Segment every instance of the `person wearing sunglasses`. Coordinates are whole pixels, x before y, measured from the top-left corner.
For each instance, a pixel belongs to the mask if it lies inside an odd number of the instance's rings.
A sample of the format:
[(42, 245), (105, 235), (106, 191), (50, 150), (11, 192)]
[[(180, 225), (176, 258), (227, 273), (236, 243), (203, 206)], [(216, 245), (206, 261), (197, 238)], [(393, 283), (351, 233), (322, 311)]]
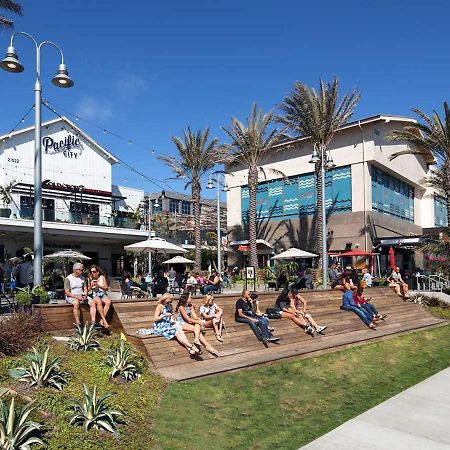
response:
[(91, 265), (89, 269), (89, 276), (87, 280), (87, 297), (95, 302), (98, 312), (101, 318), (100, 323), (107, 331), (110, 327), (107, 321), (106, 316), (111, 306), (111, 300), (108, 296), (107, 292), (109, 287), (108, 286), (105, 275), (98, 265)]

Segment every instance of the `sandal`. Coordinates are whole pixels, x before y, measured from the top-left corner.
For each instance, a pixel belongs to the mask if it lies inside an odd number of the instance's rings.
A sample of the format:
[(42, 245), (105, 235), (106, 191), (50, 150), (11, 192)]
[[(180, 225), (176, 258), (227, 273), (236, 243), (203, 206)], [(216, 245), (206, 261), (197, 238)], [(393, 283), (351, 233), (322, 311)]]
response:
[(190, 356), (194, 356), (198, 354), (199, 352), (197, 347), (193, 344), (189, 347), (188, 351)]
[(199, 354), (199, 355), (203, 353), (202, 350), (200, 342), (198, 342), (194, 341), (193, 344), (197, 350), (197, 354)]
[(217, 341), (222, 342), (223, 342), (223, 337), (221, 335), (217, 334), (215, 335), (217, 340)]
[(377, 329), (375, 324), (373, 323), (372, 322), (369, 326), (370, 329), (375, 330)]

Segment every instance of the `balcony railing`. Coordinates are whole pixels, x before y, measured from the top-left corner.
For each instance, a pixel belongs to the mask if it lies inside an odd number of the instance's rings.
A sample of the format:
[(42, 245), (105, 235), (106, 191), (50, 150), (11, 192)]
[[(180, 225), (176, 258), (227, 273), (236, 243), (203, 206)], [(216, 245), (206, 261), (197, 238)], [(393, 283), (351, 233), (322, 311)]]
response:
[[(86, 213), (66, 211), (53, 209), (43, 208), (43, 220), (51, 222), (62, 223), (79, 224), (111, 227), (131, 229), (135, 229), (139, 228), (139, 224), (136, 224), (135, 220), (129, 218), (117, 217), (113, 215), (103, 215), (91, 213)], [(24, 206), (16, 207), (15, 205), (11, 205), (7, 208), (12, 212), (8, 215), (4, 215), (2, 216), (16, 219), (24, 219), (33, 220), (34, 216), (34, 208)]]

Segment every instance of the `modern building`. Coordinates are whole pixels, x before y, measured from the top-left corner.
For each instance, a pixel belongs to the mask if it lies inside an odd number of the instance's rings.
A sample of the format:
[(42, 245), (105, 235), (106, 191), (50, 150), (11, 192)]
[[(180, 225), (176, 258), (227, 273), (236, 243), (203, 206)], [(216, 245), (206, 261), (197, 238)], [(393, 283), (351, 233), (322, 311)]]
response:
[[(326, 200), (328, 231), (328, 249), (335, 252), (358, 248), (364, 251), (378, 250), (386, 256), (381, 258), (382, 270), (386, 267), (388, 250), (392, 246), (395, 250), (396, 263), (406, 271), (413, 270), (422, 264), (422, 256), (414, 253), (414, 247), (424, 241), (423, 230), (427, 228), (427, 233), (446, 224), (446, 211), (445, 202), (424, 185), (424, 179), (435, 162), (431, 154), (426, 158), (413, 155), (401, 156), (391, 161), (389, 156), (408, 147), (405, 143), (387, 141), (385, 137), (388, 132), (413, 122), (410, 118), (386, 115), (377, 115), (347, 124), (337, 132), (329, 147), (336, 167), (326, 173)], [(309, 163), (313, 150), (313, 143), (305, 136), (275, 150), (262, 166), (268, 179), (260, 179), (257, 191), (257, 206), (258, 250), (260, 265), (267, 264), (272, 255), (293, 246), (314, 252), (316, 236), (316, 194), (314, 165)], [(229, 264), (243, 265), (246, 252), (249, 199), (246, 167), (234, 166), (227, 167), (227, 180), (230, 190), (227, 197), (229, 254)], [(283, 172), (284, 178), (274, 174), (271, 168)]]
[[(42, 124), (42, 159), (43, 235), (44, 255), (68, 248), (77, 250), (92, 258), (92, 263), (97, 263), (112, 276), (120, 274), (129, 264), (123, 246), (148, 238), (148, 198), (160, 200), (160, 208), (154, 208), (153, 229), (179, 243), (192, 243), (193, 218), (192, 199), (174, 192), (147, 194), (142, 190), (112, 184), (112, 166), (118, 162), (115, 156), (97, 143), (75, 124), (66, 118), (58, 118)], [(34, 184), (34, 127), (28, 127), (0, 137), (0, 186), (5, 187), (12, 183), (11, 202), (0, 206), (0, 262), (15, 255), (25, 247), (33, 248)], [(202, 237), (207, 240), (207, 231), (216, 231), (216, 202), (202, 199)], [(222, 203), (222, 229), (226, 229), (226, 208)]]

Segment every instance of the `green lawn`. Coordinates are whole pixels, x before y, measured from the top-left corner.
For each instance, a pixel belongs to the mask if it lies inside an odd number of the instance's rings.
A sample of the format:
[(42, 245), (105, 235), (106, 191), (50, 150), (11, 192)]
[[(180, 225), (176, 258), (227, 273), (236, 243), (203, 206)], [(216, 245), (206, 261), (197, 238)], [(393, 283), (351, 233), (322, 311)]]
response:
[(450, 326), (414, 333), (377, 343), (354, 348), (313, 358), (280, 364), (184, 383), (172, 383), (168, 388), (157, 411), (154, 430), (157, 447), (165, 449), (296, 449), (361, 413), (450, 365)]

